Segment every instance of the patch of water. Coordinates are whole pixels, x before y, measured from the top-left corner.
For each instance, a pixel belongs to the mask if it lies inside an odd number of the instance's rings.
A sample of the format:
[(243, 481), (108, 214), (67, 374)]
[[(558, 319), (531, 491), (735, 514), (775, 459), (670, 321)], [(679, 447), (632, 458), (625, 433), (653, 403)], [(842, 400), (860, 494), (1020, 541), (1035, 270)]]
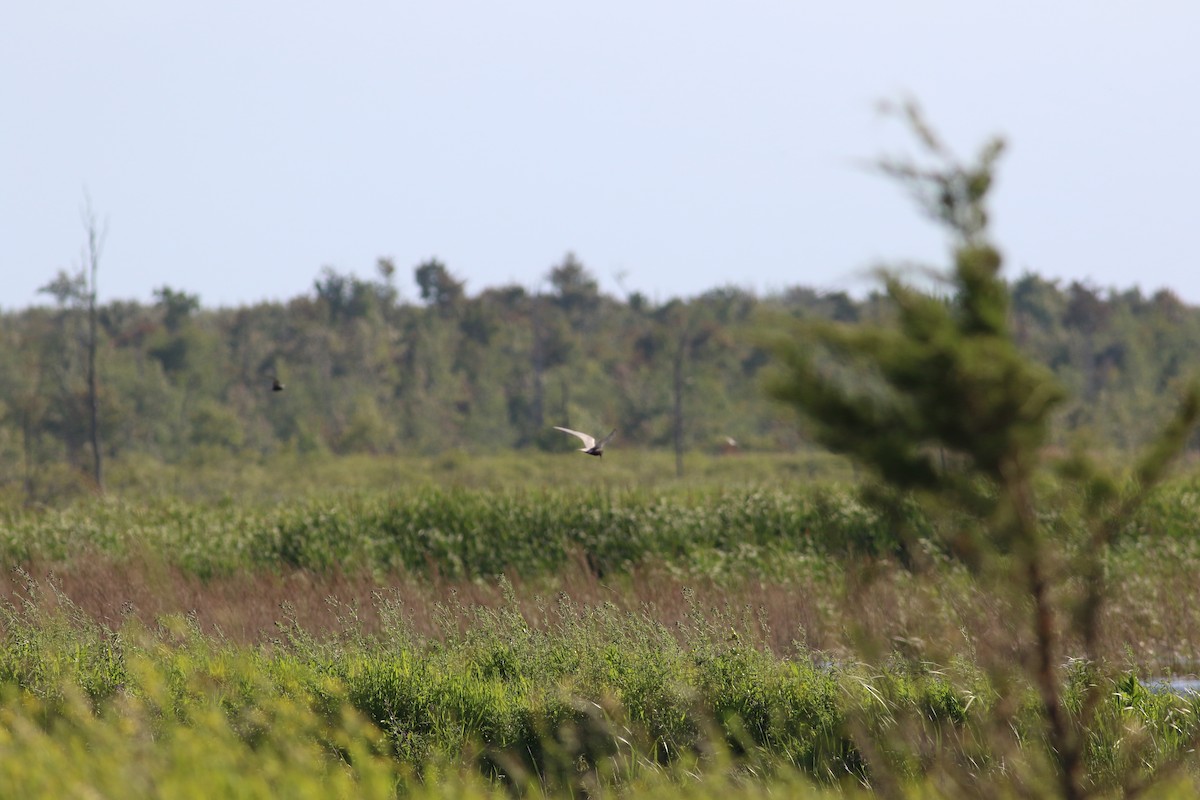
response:
[(1177, 677), (1175, 678), (1163, 678), (1145, 681), (1146, 687), (1151, 691), (1157, 693), (1171, 693), (1179, 695), (1200, 694), (1200, 678), (1192, 677)]

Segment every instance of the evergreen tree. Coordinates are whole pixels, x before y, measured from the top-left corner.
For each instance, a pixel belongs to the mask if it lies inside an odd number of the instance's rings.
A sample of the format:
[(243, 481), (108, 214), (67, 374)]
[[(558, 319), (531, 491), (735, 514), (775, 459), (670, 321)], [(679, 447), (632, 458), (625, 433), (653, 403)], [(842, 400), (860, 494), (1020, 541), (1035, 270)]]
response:
[[(1079, 637), (1084, 659), (1094, 660), (1096, 631), (1104, 595), (1103, 555), (1117, 531), (1183, 447), (1200, 411), (1200, 394), (1191, 387), (1174, 419), (1138, 461), (1128, 487), (1081, 454), (1058, 466), (1067, 487), (1051, 501), (1038, 486), (1053, 412), (1065, 401), (1065, 392), (1049, 370), (1021, 353), (1010, 329), (1009, 294), (1000, 274), (1002, 258), (988, 236), (986, 202), (1001, 141), (990, 141), (974, 164), (962, 165), (951, 156), (910, 107), (912, 127), (935, 160), (933, 167), (889, 160), (880, 166), (910, 189), (926, 213), (947, 229), (953, 239), (953, 266), (945, 278), (946, 294), (935, 295), (917, 290), (892, 273), (882, 274), (893, 321), (888, 324), (851, 324), (817, 320), (800, 323), (794, 336), (777, 338), (774, 348), (783, 366), (770, 388), (773, 396), (799, 409), (819, 442), (850, 457), (882, 479), (885, 489), (873, 497), (884, 508), (895, 502), (896, 489), (931, 507), (955, 512), (942, 529), (943, 543), (998, 591), (1017, 591), (1017, 608), (1027, 608), (1026, 631), (1034, 646), (1019, 665), (998, 660), (989, 665), (995, 685), (1005, 692), (1025, 680), (1036, 689), (1045, 737), (1061, 797), (1078, 798), (1090, 793), (1083, 779), (1084, 736), (1099, 689), (1090, 688), (1078, 713), (1068, 711), (1063, 670), (1067, 635)], [(1045, 522), (1064, 500), (1077, 497), (1080, 522), (1074, 530)], [(1009, 739), (1016, 708), (1001, 702), (996, 729)], [(1072, 298), (1088, 304), (1087, 318), (1094, 327), (1101, 319), (1090, 294), (1074, 290)]]

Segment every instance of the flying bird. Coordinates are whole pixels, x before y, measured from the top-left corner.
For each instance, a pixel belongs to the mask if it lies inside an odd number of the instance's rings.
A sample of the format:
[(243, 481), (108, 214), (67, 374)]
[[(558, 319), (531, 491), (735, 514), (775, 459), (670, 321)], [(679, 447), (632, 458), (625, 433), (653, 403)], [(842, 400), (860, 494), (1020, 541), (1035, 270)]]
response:
[(280, 382), (278, 378), (274, 378), (272, 385), (272, 392), (279, 392), (284, 390), (285, 386), (284, 384)]
[(558, 426), (552, 426), (557, 430), (570, 434), (577, 437), (583, 442), (584, 446), (580, 451), (592, 456), (602, 456), (604, 447), (615, 436), (616, 428), (612, 431), (603, 439), (597, 442), (595, 438), (588, 434)]

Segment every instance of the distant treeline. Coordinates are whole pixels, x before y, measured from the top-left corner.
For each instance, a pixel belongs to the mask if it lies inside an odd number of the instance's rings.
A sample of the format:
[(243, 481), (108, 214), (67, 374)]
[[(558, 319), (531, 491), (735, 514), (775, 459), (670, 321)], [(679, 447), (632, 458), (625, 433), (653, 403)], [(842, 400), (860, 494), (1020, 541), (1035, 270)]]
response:
[[(601, 432), (615, 426), (625, 448), (786, 450), (806, 446), (797, 418), (765, 397), (760, 378), (771, 362), (762, 333), (787, 318), (823, 317), (849, 322), (883, 320), (889, 311), (880, 294), (862, 298), (799, 287), (761, 297), (733, 286), (659, 304), (636, 292), (622, 299), (600, 292), (595, 277), (571, 254), (547, 273), (543, 292), (511, 284), (468, 294), (462, 281), (436, 259), (414, 268), (418, 302), (403, 300), (393, 263), (382, 258), (372, 280), (323, 269), (310, 293), (282, 302), (210, 310), (199, 297), (164, 285), (151, 304), (121, 301), (98, 305), (95, 341), (99, 438), (105, 459), (135, 452), (171, 463), (296, 452), (427, 454), (453, 449), (484, 453), (513, 448), (568, 449), (575, 441), (549, 428), (554, 424)], [(1123, 450), (1142, 442), (1171, 409), (1174, 387), (1200, 364), (1200, 312), (1165, 290), (1148, 297), (1135, 290), (1119, 293), (1025, 275), (1011, 284), (1011, 321), (1018, 340), (1032, 357), (1052, 368), (1073, 398), (1060, 416), (1059, 441), (1084, 431), (1100, 444)], [(91, 470), (87, 364), (90, 336), (87, 281), (62, 272), (44, 287), (47, 305), (0, 314), (0, 482), (33, 488), (41, 471), (66, 465)]]

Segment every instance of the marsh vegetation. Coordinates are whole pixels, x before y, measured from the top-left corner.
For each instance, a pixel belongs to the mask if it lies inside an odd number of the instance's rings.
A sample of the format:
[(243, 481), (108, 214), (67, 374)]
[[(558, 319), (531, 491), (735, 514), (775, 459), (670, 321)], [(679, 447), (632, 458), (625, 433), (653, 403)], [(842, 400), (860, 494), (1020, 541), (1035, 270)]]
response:
[[(324, 274), (314, 302), (200, 322), (193, 299), (163, 289), (164, 330), (117, 336), (119, 315), (105, 315), (137, 391), (102, 407), (137, 420), (124, 437), (106, 435), (105, 480), (90, 487), (77, 466), (88, 448), (73, 414), (71, 347), (36, 332), (56, 318), (60, 340), (77, 323), (70, 304), (4, 321), (24, 338), (0, 369), (14, 387), (0, 446), (22, 450), (23, 473), (2, 486), (0, 559), (12, 569), (0, 608), (0, 783), (15, 796), (423, 797), (428, 796), (1190, 796), (1200, 790), (1200, 696), (1171, 689), (1199, 670), (1197, 483), (1186, 462), (1200, 399), (1177, 358), (1155, 373), (1153, 399), (1135, 390), (1114, 401), (1126, 350), (1095, 351), (1098, 322), (1083, 349), (1063, 339), (1064, 361), (1031, 359), (1029, 349), (1054, 321), (1055, 289), (1024, 278), (1011, 292), (988, 232), (986, 203), (1000, 141), (961, 164), (909, 108), (905, 112), (929, 160), (882, 162), (950, 236), (952, 265), (932, 294), (887, 271), (865, 309), (839, 301), (822, 313), (796, 313), (785, 304), (752, 316), (736, 293), (647, 310), (645, 298), (595, 303), (594, 284), (572, 258), (552, 273), (556, 297), (501, 291), (472, 300), (439, 262), (417, 269), (426, 309), (399, 308), (386, 263), (376, 284)], [(546, 423), (553, 373), (576, 360), (607, 405), (590, 412), (636, 434), (613, 442), (610, 459), (580, 459)], [(292, 364), (287, 391), (247, 395), (209, 369), (226, 325), (244, 378)], [(1097, 407), (1127, 410), (1121, 438), (1079, 440)], [(583, 357), (574, 348), (610, 314), (625, 320), (626, 339), (585, 338), (617, 346)], [(686, 369), (708, 389), (709, 423), (685, 425)], [(687, 447), (716, 436), (731, 419), (745, 423), (751, 447)], [(259, 312), (284, 327), (290, 356), (255, 333)], [(578, 408), (563, 382), (557, 408), (564, 423)], [(522, 449), (485, 454), (463, 443), (488, 440)], [(1167, 297), (1155, 297), (1150, 313), (1185, 318)], [(338, 335), (312, 338), (304, 324), (322, 317)], [(394, 391), (398, 418), (381, 413), (378, 392)], [(783, 405), (746, 414), (764, 389)], [(46, 457), (53, 439), (67, 445), (62, 463)], [(1176, 337), (1150, 335), (1164, 354)], [(395, 456), (401, 443), (424, 455)]]

